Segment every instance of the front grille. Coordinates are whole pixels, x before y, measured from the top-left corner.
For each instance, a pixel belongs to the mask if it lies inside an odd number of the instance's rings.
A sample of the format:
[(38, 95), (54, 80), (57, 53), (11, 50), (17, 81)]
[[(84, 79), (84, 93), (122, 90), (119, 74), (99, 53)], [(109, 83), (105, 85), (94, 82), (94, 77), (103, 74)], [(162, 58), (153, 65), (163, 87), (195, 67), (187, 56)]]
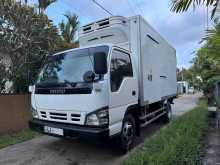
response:
[(41, 117), (43, 118), (47, 118), (46, 112), (42, 111), (40, 111)]
[(63, 113), (58, 113), (50, 112), (49, 114), (51, 115), (49, 115), (51, 119), (65, 120), (67, 120), (67, 114)]
[(71, 120), (74, 121), (80, 121), (80, 119), (81, 115), (79, 114), (71, 114)]
[(40, 111), (40, 113), (41, 119), (46, 120), (54, 121), (59, 122), (71, 123), (78, 124), (83, 124), (83, 121), (81, 113), (77, 113), (65, 112), (49, 111)]

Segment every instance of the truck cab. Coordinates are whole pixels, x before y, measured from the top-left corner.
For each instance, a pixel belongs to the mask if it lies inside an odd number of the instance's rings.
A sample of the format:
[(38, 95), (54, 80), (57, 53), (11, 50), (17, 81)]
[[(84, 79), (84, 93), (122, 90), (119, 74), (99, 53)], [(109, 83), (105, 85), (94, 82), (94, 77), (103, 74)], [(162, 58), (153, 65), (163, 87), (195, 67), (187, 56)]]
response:
[[(36, 128), (40, 131), (45, 133), (64, 136), (73, 136), (83, 134), (87, 135), (90, 134), (93, 136), (99, 135), (108, 137), (120, 133), (122, 125), (122, 117), (129, 106), (137, 105), (138, 101), (138, 91), (136, 73), (129, 51), (114, 45), (96, 45), (87, 47), (65, 51), (49, 57), (38, 77), (32, 92), (32, 109), (33, 119), (31, 123), (32, 128)], [(62, 129), (50, 129), (58, 127)]]

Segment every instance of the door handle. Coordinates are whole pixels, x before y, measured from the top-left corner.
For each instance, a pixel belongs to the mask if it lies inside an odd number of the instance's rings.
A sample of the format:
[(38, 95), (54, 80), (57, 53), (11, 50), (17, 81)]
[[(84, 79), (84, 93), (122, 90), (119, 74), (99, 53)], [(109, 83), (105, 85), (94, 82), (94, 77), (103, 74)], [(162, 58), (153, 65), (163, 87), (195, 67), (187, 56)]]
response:
[(132, 92), (132, 96), (135, 96), (136, 95), (136, 91), (134, 89)]

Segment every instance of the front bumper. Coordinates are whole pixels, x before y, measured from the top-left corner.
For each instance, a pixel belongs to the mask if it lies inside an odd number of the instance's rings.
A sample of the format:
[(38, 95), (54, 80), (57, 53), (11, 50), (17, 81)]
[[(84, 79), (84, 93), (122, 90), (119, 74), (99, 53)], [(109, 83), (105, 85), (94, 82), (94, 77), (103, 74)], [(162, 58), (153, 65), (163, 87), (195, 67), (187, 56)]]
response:
[[(36, 119), (32, 119), (34, 120), (29, 121), (29, 126), (31, 129), (41, 133), (47, 134), (49, 134), (44, 132), (44, 126), (46, 126), (63, 129), (64, 137), (78, 137), (76, 136), (88, 138), (103, 139), (107, 139), (109, 136), (109, 129), (107, 128), (95, 128), (83, 126), (76, 125), (63, 123), (54, 122), (41, 120)], [(54, 136), (58, 136), (60, 135), (50, 134), (49, 135)]]

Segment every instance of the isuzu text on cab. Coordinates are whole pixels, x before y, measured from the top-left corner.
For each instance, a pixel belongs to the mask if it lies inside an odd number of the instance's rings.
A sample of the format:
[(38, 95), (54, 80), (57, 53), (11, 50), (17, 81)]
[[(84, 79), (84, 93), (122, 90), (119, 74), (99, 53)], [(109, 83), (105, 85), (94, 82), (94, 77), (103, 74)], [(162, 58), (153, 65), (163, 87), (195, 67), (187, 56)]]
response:
[(141, 16), (135, 16), (127, 18), (119, 16), (115, 16), (91, 23), (80, 28), (79, 37), (80, 48), (72, 49), (49, 56), (35, 84), (28, 89), (32, 92), (32, 112), (33, 118), (29, 124), (32, 129), (54, 136), (72, 137), (77, 136), (97, 137), (108, 139), (114, 137), (118, 137), (120, 144), (120, 148), (124, 151), (128, 151), (132, 146), (135, 136), (140, 134), (141, 127), (145, 126), (159, 118), (167, 122), (172, 118), (171, 104), (177, 93), (176, 70), (176, 57), (175, 49), (170, 46), (167, 41), (160, 36)]

